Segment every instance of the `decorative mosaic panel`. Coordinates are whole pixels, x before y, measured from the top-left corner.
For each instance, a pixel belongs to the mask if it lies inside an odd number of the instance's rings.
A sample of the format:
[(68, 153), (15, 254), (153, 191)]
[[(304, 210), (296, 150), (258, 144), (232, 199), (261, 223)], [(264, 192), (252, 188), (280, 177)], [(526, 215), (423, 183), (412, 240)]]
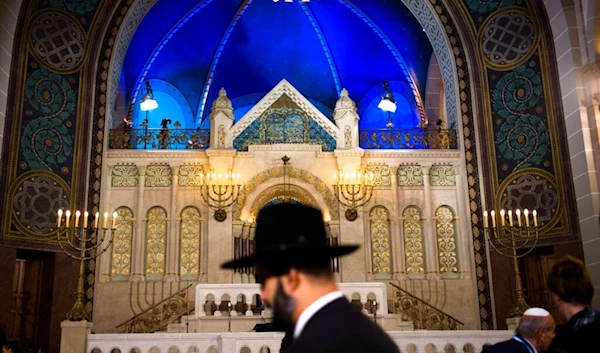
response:
[(403, 212), (403, 231), (405, 254), (406, 273), (409, 275), (423, 276), (425, 274), (424, 261), (424, 250), (422, 228), (422, 214), (420, 209), (415, 206), (408, 206)]
[(430, 182), (431, 186), (455, 186), (456, 184), (454, 167), (449, 165), (435, 165), (430, 168)]
[(438, 249), (439, 271), (441, 274), (458, 273), (458, 265), (456, 240), (455, 217), (453, 209), (448, 206), (440, 206), (436, 211), (435, 215), (436, 219), (436, 232)]
[(188, 279), (192, 280), (197, 279), (199, 275), (200, 259), (200, 247), (201, 225), (201, 219), (200, 212), (196, 207), (190, 206), (183, 209), (181, 213), (180, 238), (180, 266), (179, 273), (182, 279)]
[(386, 165), (368, 165), (365, 170), (365, 175), (373, 174), (373, 186), (383, 186), (387, 187), (391, 186), (391, 174), (390, 167)]
[(155, 206), (150, 209), (147, 214), (146, 237), (145, 260), (145, 275), (148, 280), (161, 280), (165, 273), (166, 244), (167, 228), (167, 214), (166, 210), (159, 206)]
[(168, 165), (150, 165), (146, 167), (146, 172), (145, 187), (161, 187), (170, 186), (172, 181), (171, 170)]
[(397, 175), (398, 173), (398, 186), (424, 186), (423, 172), (421, 166), (415, 165), (402, 165), (398, 167)]
[(391, 249), (391, 242), (390, 227), (389, 212), (384, 206), (375, 206), (370, 213), (370, 236), (371, 250), (372, 274), (376, 276), (376, 278), (381, 278), (377, 275), (387, 275), (391, 276), (392, 272)]
[(138, 185), (138, 170), (137, 166), (133, 165), (117, 165), (113, 167), (112, 174), (112, 187), (134, 187)]
[(111, 280), (127, 280), (131, 273), (132, 244), (133, 232), (133, 211), (127, 207), (120, 207), (116, 209), (118, 215), (112, 248), (111, 261), (111, 267), (110, 272)]
[(179, 169), (179, 177), (178, 182), (179, 186), (185, 186), (198, 187), (202, 185), (202, 179), (200, 178), (200, 174), (205, 172), (203, 166), (199, 165), (182, 165)]
[(321, 145), (324, 151), (332, 151), (336, 149), (336, 140), (315, 121), (307, 116), (303, 110), (296, 108), (284, 107), (271, 108), (267, 109), (261, 116), (254, 121), (239, 135), (234, 140), (233, 144), (235, 149), (239, 151), (247, 151), (249, 145), (256, 144), (316, 144)]

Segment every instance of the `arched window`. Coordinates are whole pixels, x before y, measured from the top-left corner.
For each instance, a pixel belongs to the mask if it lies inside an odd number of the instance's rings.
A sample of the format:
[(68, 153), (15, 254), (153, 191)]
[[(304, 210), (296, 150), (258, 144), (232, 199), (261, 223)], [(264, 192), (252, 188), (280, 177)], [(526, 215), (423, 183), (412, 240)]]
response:
[(127, 280), (131, 273), (132, 242), (133, 232), (133, 211), (127, 207), (120, 207), (115, 210), (118, 214), (112, 247), (110, 272), (111, 280)]
[(188, 206), (182, 210), (181, 214), (180, 235), (180, 267), (179, 274), (182, 279), (197, 280), (200, 272), (200, 249), (201, 219), (200, 212), (196, 207)]
[(424, 251), (422, 225), (422, 212), (417, 206), (407, 206), (403, 212), (403, 230), (405, 254), (406, 273), (412, 277), (424, 277), (425, 273), (424, 263)]
[(145, 275), (147, 280), (159, 280), (163, 279), (165, 271), (167, 223), (167, 213), (165, 209), (159, 206), (156, 206), (149, 209), (147, 213), (145, 260)]
[(440, 206), (436, 211), (435, 215), (436, 219), (436, 233), (438, 248), (439, 270), (440, 274), (444, 277), (456, 277), (458, 273), (458, 265), (456, 239), (455, 214), (452, 208), (448, 206)]
[(384, 206), (375, 206), (370, 213), (370, 238), (371, 250), (372, 274), (377, 278), (391, 278), (392, 272), (391, 247), (389, 212)]

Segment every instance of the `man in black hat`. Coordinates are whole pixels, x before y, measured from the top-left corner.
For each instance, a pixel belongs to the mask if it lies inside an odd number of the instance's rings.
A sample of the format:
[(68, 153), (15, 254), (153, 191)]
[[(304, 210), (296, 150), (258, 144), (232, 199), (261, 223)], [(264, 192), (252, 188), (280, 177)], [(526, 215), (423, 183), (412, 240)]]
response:
[(222, 264), (222, 268), (233, 268), (249, 266), (256, 266), (256, 280), (261, 286), (261, 298), (273, 311), (273, 324), (280, 331), (293, 332), (293, 340), (285, 353), (306, 352), (339, 352), (350, 353), (357, 352), (399, 353), (398, 347), (384, 331), (359, 311), (354, 309), (339, 290), (329, 267), (329, 259), (351, 253), (357, 249), (356, 245), (329, 247), (326, 240), (326, 233), (322, 213), (316, 209), (298, 204), (283, 203), (266, 207), (258, 214), (255, 238), (255, 251), (253, 255)]

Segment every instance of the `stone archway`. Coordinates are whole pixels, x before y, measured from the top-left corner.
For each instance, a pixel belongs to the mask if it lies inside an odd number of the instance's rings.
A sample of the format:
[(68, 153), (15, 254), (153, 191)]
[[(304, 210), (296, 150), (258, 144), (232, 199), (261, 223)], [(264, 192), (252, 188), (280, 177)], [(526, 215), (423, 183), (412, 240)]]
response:
[[(246, 182), (236, 202), (233, 206), (233, 216), (234, 220), (240, 220), (244, 216), (256, 216), (257, 210), (270, 200), (283, 193), (283, 169), (280, 167), (273, 167), (259, 173)], [(305, 170), (288, 166), (287, 171), (287, 175), (291, 181), (288, 183), (289, 189), (285, 192), (297, 197), (322, 210), (326, 217), (328, 216), (333, 220), (339, 219), (339, 208), (334, 195), (324, 182), (315, 175)]]

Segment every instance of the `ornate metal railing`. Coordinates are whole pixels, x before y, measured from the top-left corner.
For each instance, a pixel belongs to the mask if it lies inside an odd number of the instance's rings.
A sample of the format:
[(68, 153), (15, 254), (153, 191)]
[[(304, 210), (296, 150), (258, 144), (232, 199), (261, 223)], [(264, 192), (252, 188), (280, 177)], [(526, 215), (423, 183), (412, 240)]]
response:
[(415, 330), (458, 330), (460, 325), (465, 325), (459, 320), (406, 291), (394, 284), (390, 283), (394, 288), (394, 305), (396, 312), (404, 316), (403, 319), (413, 322)]
[(381, 129), (363, 129), (359, 131), (359, 144), (361, 148), (366, 149), (457, 149), (457, 137), (456, 130), (450, 129), (423, 129), (419, 128), (411, 129), (390, 129), (385, 128)]
[(109, 139), (109, 148), (114, 149), (205, 149), (209, 147), (210, 137), (210, 129), (171, 129), (149, 128), (147, 129), (116, 129), (110, 130)]
[(124, 322), (115, 327), (123, 333), (152, 333), (164, 328), (169, 324), (174, 322), (183, 316), (190, 313), (195, 307), (188, 302), (188, 289), (193, 286), (191, 284), (183, 289), (141, 312)]

